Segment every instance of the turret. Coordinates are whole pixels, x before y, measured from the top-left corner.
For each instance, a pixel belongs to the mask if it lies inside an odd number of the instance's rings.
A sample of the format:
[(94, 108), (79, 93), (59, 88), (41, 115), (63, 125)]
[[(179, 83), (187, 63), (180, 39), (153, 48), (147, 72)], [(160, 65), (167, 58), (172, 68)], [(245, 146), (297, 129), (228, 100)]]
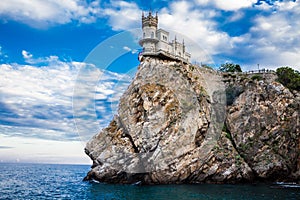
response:
[(158, 19), (157, 12), (155, 18), (154, 15), (153, 17), (151, 11), (149, 11), (149, 15), (146, 17), (145, 17), (143, 12), (142, 14), (142, 28), (144, 29), (146, 27), (152, 27), (156, 29), (157, 31)]
[(142, 14), (142, 25), (143, 37), (139, 42), (139, 43), (143, 48), (143, 52), (155, 52), (155, 44), (160, 40), (158, 40), (156, 35), (157, 31), (158, 19), (157, 13), (156, 12), (156, 16), (153, 16), (150, 10), (148, 16), (145, 17), (143, 12)]

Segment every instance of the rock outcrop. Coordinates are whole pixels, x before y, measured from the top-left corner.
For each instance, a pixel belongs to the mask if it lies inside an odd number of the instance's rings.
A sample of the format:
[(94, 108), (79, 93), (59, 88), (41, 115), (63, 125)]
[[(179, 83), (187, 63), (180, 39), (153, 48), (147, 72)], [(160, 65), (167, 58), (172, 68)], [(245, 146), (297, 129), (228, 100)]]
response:
[(143, 60), (133, 81), (121, 98), (117, 115), (113, 119), (109, 125), (87, 143), (85, 150), (93, 161), (93, 166), (85, 179), (90, 180), (94, 179), (102, 182), (117, 183), (132, 183), (155, 184), (211, 182), (217, 183), (250, 181), (258, 177), (266, 179), (282, 180), (287, 177), (294, 180), (299, 179), (299, 147), (300, 143), (299, 130), (299, 98), (271, 78), (259, 81), (250, 77), (245, 76), (220, 74), (210, 69), (196, 67), (190, 64), (185, 64), (174, 61), (166, 61), (148, 57)]
[(226, 122), (227, 132), (231, 134), (232, 140), (237, 150), (249, 165), (257, 177), (272, 180), (285, 180), (294, 173), (299, 172), (299, 157), (300, 121), (299, 117), (300, 105), (298, 94), (296, 91), (291, 92), (281, 84), (274, 81), (275, 77), (270, 77), (264, 78), (258, 74), (252, 77), (231, 75), (230, 78), (226, 78), (226, 82), (228, 91), (239, 91), (236, 96), (231, 96), (234, 100), (228, 100), (233, 103), (228, 105)]

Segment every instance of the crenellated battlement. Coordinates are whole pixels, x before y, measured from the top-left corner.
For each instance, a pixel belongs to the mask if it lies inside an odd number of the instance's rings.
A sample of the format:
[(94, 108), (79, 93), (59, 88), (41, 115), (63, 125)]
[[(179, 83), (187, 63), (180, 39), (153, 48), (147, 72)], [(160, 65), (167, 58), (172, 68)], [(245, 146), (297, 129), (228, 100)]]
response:
[(152, 26), (157, 28), (158, 24), (158, 17), (156, 12), (156, 16), (153, 16), (151, 11), (149, 11), (149, 13), (147, 17), (144, 16), (144, 12), (142, 15), (142, 28), (146, 27), (147, 25), (148, 27)]

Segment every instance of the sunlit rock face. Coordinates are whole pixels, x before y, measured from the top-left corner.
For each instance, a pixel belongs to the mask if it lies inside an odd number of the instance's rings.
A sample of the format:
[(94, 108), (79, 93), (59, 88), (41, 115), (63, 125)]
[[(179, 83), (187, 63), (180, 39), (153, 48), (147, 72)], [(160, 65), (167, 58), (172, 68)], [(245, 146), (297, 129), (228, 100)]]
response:
[[(299, 103), (290, 92), (278, 83), (263, 82), (253, 81), (250, 77), (241, 78), (225, 77), (213, 70), (179, 62), (146, 57), (140, 64), (136, 75), (132, 82), (120, 99), (118, 114), (114, 116), (110, 124), (87, 143), (85, 150), (87, 154), (93, 161), (93, 166), (85, 179), (113, 183), (169, 184), (174, 183), (193, 183), (206, 182), (219, 183), (251, 181), (257, 177), (266, 178), (274, 177), (281, 178), (278, 174), (284, 171), (284, 176), (296, 177), (299, 164)], [(267, 163), (269, 158), (273, 164)], [(290, 159), (282, 156), (287, 154)], [(285, 115), (285, 122), (281, 117)], [(276, 142), (277, 147), (273, 146)]]

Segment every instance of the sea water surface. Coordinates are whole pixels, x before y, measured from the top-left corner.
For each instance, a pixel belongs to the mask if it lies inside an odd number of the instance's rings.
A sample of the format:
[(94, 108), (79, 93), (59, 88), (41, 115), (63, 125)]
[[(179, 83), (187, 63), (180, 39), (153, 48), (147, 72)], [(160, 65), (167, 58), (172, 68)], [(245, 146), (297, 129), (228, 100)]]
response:
[(173, 200), (180, 199), (204, 199), (260, 199), (300, 199), (300, 187), (291, 185), (287, 187), (282, 187), (282, 185), (264, 184), (244, 184), (232, 185), (228, 184), (220, 185), (209, 184), (187, 185), (168, 185), (146, 186), (122, 185), (118, 185), (98, 183), (84, 182), (82, 180), (91, 166), (83, 165), (68, 165), (46, 164), (12, 164), (0, 163), (0, 199), (123, 199), (134, 200), (149, 199), (153, 200), (158, 199), (169, 199)]

